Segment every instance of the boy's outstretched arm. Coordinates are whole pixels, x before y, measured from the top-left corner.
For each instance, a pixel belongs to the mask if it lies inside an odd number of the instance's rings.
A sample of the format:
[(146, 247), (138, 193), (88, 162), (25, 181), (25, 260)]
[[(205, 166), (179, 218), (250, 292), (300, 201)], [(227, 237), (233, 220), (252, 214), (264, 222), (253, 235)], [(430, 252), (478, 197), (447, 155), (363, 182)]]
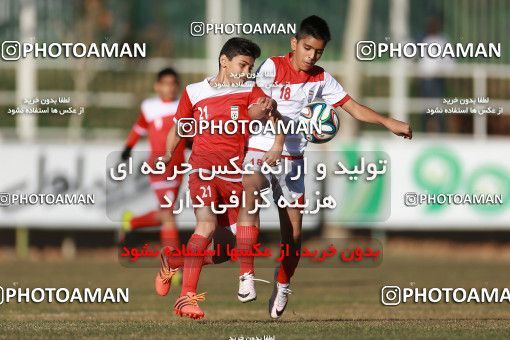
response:
[[(271, 149), (266, 152), (263, 157), (262, 160), (268, 164), (268, 165), (273, 166), (277, 165), (281, 158), (283, 151), (285, 139), (285, 136), (280, 129), (277, 129), (277, 134), (275, 135), (275, 139), (271, 148)], [(275, 111), (270, 113), (270, 119), (276, 128), (279, 120), (281, 120), (281, 114), (277, 111)]]
[(144, 112), (140, 112), (137, 120), (131, 129), (127, 139), (125, 145), (124, 149), (121, 155), (121, 160), (126, 161), (131, 155), (131, 151), (142, 135), (146, 135), (148, 126), (148, 124), (143, 113)]
[(345, 111), (349, 113), (352, 117), (360, 121), (370, 123), (383, 125), (397, 136), (401, 136), (407, 139), (412, 139), (412, 130), (409, 124), (392, 118), (381, 115), (368, 107), (360, 104), (351, 98), (341, 106)]
[[(277, 105), (275, 100), (268, 97), (260, 97), (255, 104), (251, 105), (249, 109), (249, 115), (250, 119), (264, 120), (268, 119), (272, 121), (276, 128), (277, 121), (281, 119), (281, 116), (277, 110)], [(275, 136), (275, 140), (271, 149), (267, 151), (264, 155), (262, 160), (267, 163), (271, 166), (275, 166), (280, 159), (283, 151), (283, 147), (285, 139), (285, 135), (281, 133), (278, 128), (278, 132)]]
[(178, 144), (181, 140), (181, 136), (178, 135), (177, 130), (177, 121), (170, 129), (170, 130), (167, 136), (166, 147), (166, 152), (162, 159), (164, 163), (166, 163), (170, 162), (173, 153)]

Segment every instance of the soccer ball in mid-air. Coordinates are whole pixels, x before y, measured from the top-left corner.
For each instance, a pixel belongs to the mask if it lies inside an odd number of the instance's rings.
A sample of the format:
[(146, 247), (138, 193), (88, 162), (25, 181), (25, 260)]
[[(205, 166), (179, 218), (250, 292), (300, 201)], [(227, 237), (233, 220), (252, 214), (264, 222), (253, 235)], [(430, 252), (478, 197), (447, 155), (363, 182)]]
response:
[(307, 131), (302, 133), (306, 140), (310, 142), (319, 144), (327, 142), (334, 138), (340, 127), (339, 118), (337, 113), (333, 107), (323, 102), (312, 102), (303, 108), (300, 113), (299, 120), (307, 125)]

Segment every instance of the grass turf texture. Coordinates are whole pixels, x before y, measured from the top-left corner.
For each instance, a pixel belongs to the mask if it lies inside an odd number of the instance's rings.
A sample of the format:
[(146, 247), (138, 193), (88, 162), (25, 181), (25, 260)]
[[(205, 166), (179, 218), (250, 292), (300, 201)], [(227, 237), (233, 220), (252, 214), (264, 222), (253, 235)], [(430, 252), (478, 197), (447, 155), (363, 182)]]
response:
[[(127, 268), (120, 265), (116, 260), (85, 256), (73, 261), (36, 261), (0, 260), (0, 285), (4, 287), (104, 287), (130, 287), (130, 300), (129, 304), (60, 304), (56, 303), (26, 304), (11, 303), (0, 305), (0, 338), (124, 338), (228, 339), (232, 337), (255, 337), (273, 336), (277, 339), (334, 338), (501, 338), (510, 336), (510, 307), (509, 303), (497, 304), (417, 304), (409, 303), (395, 307), (385, 307), (380, 302), (380, 290), (383, 285), (399, 285), (403, 287), (509, 287), (508, 257), (488, 256), (481, 258), (467, 250), (440, 252), (411, 247), (393, 251), (391, 246), (387, 246), (383, 263), (377, 268), (351, 269), (329, 269), (299, 268), (292, 284), (293, 293), (286, 311), (279, 321), (271, 321), (268, 315), (267, 302), (273, 285), (257, 283), (258, 300), (242, 305), (237, 299), (237, 270), (232, 266), (228, 268), (207, 267), (203, 272), (198, 292), (207, 291), (206, 302), (200, 303), (206, 314), (205, 319), (197, 321), (176, 317), (170, 310), (180, 289), (172, 289), (168, 297), (163, 298), (155, 295), (152, 284), (156, 268)], [(262, 268), (256, 271), (259, 278), (272, 279), (272, 268)]]

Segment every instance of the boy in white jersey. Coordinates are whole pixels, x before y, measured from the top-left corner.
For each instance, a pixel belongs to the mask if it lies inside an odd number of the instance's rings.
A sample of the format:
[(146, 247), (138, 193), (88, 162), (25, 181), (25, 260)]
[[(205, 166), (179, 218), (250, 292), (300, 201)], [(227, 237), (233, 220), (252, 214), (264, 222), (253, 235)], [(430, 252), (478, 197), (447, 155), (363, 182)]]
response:
[[(330, 33), (327, 23), (317, 16), (313, 15), (301, 21), (299, 32), (290, 41), (292, 51), (288, 55), (269, 58), (262, 64), (257, 73), (256, 83), (267, 95), (275, 100), (283, 121), (297, 120), (303, 107), (315, 99), (321, 99), (335, 107), (340, 107), (360, 121), (382, 125), (395, 134), (407, 138), (412, 138), (412, 132), (409, 124), (383, 116), (369, 108), (358, 103), (347, 94), (342, 87), (331, 75), (315, 64), (320, 58), (330, 38)], [(280, 318), (287, 304), (290, 280), (298, 264), (299, 257), (295, 255), (301, 246), (302, 215), (299, 208), (278, 208), (279, 213), (282, 243), (290, 247), (289, 255), (283, 259), (275, 274), (275, 284), (269, 304), (269, 313), (272, 318)], [(292, 164), (292, 168), (303, 166), (303, 155), (307, 142), (301, 134), (286, 134), (283, 145), (274, 142), (274, 135), (251, 135), (244, 163), (257, 166), (266, 160), (265, 152), (280, 146), (283, 152), (281, 157), (288, 158)], [(283, 195), (288, 202), (304, 201), (304, 176), (291, 182), (289, 174), (265, 176), (259, 172), (252, 175), (244, 175), (243, 184), (246, 192), (260, 191), (271, 184), (275, 203)], [(238, 226), (248, 226), (260, 228), (258, 214), (249, 214), (248, 211), (254, 208), (254, 198), (239, 210)], [(256, 294), (252, 275), (248, 275), (240, 281), (238, 296), (240, 300), (244, 296), (248, 296), (253, 300)], [(254, 272), (251, 268), (247, 273)]]
[[(124, 162), (131, 156), (131, 152), (141, 136), (147, 135), (150, 148), (150, 155), (147, 161), (151, 165), (161, 156), (166, 154), (166, 138), (170, 129), (174, 123), (173, 118), (176, 112), (179, 101), (179, 75), (173, 68), (165, 68), (158, 72), (154, 88), (159, 97), (146, 99), (142, 102), (139, 115), (131, 130), (125, 143), (125, 148), (120, 157)], [(123, 214), (122, 232), (130, 232), (148, 227), (161, 226), (160, 237), (162, 246), (170, 245), (176, 248), (180, 247), (179, 235), (174, 217), (171, 209), (160, 207), (167, 203), (167, 199), (174, 201), (178, 194), (182, 179), (182, 175), (177, 175), (174, 180), (170, 181), (166, 178), (173, 175), (173, 168), (184, 162), (185, 143), (183, 141), (178, 148), (172, 164), (167, 165), (165, 173), (159, 174), (150, 174), (149, 180), (160, 205), (159, 209), (153, 210), (138, 216), (134, 216), (128, 211)]]

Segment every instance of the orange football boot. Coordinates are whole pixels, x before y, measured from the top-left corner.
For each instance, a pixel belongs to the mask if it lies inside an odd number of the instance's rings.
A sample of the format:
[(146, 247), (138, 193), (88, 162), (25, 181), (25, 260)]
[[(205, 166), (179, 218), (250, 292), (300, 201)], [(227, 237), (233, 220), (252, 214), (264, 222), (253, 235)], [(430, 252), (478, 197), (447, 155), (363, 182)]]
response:
[(166, 296), (170, 290), (172, 277), (178, 272), (178, 268), (173, 269), (169, 267), (165, 257), (165, 248), (170, 248), (169, 251), (173, 251), (173, 247), (169, 247), (167, 246), (161, 250), (160, 257), (161, 267), (156, 275), (155, 280), (155, 289), (158, 295), (162, 296)]
[(198, 305), (198, 301), (204, 301), (206, 293), (196, 294), (197, 293), (188, 292), (187, 294), (180, 297), (176, 300), (174, 307), (174, 312), (176, 315), (188, 317), (194, 319), (199, 319), (204, 318), (205, 314)]

